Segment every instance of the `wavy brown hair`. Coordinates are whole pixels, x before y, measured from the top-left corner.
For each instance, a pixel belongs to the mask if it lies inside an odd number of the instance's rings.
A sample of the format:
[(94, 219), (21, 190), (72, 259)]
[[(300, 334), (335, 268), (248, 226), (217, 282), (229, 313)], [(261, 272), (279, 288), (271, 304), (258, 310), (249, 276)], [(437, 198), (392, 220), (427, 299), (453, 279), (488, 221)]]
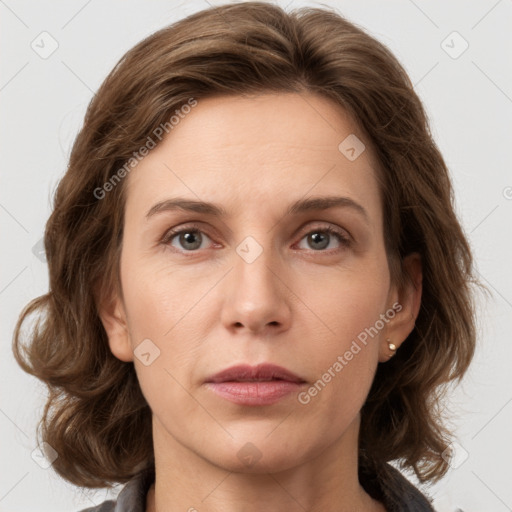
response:
[[(412, 468), (421, 481), (434, 481), (443, 476), (449, 466), (442, 455), (451, 437), (440, 412), (440, 400), (448, 382), (461, 380), (474, 354), (475, 342), (472, 261), (470, 248), (454, 211), (452, 187), (445, 162), (431, 136), (427, 116), (407, 74), (389, 50), (358, 27), (330, 9), (304, 8), (288, 13), (277, 6), (263, 2), (224, 5), (198, 12), (147, 37), (124, 55), (100, 87), (88, 106), (82, 129), (74, 142), (67, 171), (56, 189), (52, 213), (45, 227), (44, 242), (49, 271), (49, 292), (31, 301), (20, 314), (14, 333), (13, 350), (18, 363), (27, 372), (45, 382), (50, 392), (39, 427), (42, 440), (50, 444), (59, 454), (52, 467), (66, 480), (82, 487), (106, 487), (125, 482), (141, 470), (154, 464), (150, 409), (140, 390), (133, 363), (120, 362), (110, 351), (107, 336), (98, 314), (99, 300), (120, 292), (119, 262), (123, 233), (126, 180), (119, 180), (102, 200), (97, 193), (147, 141), (149, 136), (191, 98), (198, 100), (216, 95), (242, 95), (269, 92), (316, 93), (341, 106), (356, 122), (380, 163), (378, 175), (383, 202), (384, 232), (391, 279), (400, 286), (406, 278), (400, 263), (408, 253), (419, 252), (423, 266), (423, 290), (421, 308), (413, 331), (392, 360), (379, 366), (371, 389), (361, 412), (360, 457), (378, 465), (395, 460), (404, 468)], [(28, 331), (28, 344), (22, 345), (22, 326), (32, 313), (38, 318)]]

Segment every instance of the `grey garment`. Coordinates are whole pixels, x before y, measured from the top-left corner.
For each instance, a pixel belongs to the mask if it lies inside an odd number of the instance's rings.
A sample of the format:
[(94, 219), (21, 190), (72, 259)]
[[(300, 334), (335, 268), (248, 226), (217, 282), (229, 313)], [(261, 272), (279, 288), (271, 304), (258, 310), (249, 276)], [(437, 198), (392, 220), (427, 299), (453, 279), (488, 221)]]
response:
[[(379, 500), (384, 506), (387, 512), (435, 512), (431, 504), (431, 500), (424, 495), (396, 469), (388, 463), (376, 470), (360, 470), (359, 476), (361, 484), (372, 497)], [(152, 467), (143, 471), (127, 482), (115, 500), (108, 500), (95, 507), (84, 509), (78, 512), (146, 512), (146, 495), (154, 480), (154, 468)]]

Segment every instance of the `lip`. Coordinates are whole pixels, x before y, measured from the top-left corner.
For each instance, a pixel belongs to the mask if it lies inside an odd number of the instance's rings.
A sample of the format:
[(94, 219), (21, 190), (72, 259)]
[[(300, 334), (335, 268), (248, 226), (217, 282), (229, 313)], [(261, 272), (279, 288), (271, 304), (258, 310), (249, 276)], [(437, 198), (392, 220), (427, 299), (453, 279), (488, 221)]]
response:
[(264, 363), (256, 366), (246, 365), (239, 365), (228, 368), (207, 378), (205, 383), (208, 388), (219, 396), (240, 405), (267, 405), (275, 403), (291, 393), (297, 392), (306, 381), (287, 369), (273, 364)]

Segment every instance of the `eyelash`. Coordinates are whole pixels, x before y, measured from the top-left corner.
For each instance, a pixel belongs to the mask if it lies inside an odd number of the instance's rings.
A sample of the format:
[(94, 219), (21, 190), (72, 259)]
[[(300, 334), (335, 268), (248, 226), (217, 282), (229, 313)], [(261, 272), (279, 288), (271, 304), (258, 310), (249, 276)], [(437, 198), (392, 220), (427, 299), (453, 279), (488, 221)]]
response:
[[(349, 238), (340, 231), (330, 226), (324, 226), (326, 227), (312, 229), (304, 234), (299, 241), (303, 239), (308, 235), (312, 233), (319, 233), (326, 234), (337, 237), (341, 247), (328, 250), (316, 250), (311, 249), (310, 252), (315, 253), (319, 253), (330, 254), (341, 251), (350, 247), (352, 242)], [(204, 234), (210, 238), (198, 225), (192, 224), (191, 225), (185, 226), (179, 229), (171, 229), (165, 232), (159, 243), (169, 247), (173, 239), (177, 236), (183, 233), (194, 233), (198, 232)], [(176, 251), (186, 255), (196, 255), (199, 249), (187, 251), (185, 250), (178, 250)]]

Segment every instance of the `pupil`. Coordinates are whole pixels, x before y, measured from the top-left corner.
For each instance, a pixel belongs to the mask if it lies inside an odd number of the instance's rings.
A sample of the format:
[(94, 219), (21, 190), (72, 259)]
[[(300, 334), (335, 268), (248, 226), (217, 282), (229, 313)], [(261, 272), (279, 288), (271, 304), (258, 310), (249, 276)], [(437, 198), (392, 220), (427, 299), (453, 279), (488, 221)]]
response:
[[(185, 247), (189, 249), (195, 249), (199, 248), (201, 244), (201, 240), (198, 238), (197, 233), (192, 232), (188, 232), (181, 235), (182, 242)], [(194, 239), (196, 239), (195, 243)]]
[(316, 247), (312, 247), (315, 249), (322, 249), (328, 246), (328, 237), (324, 234), (318, 233), (314, 233), (310, 235), (310, 240), (314, 243), (312, 244), (317, 244)]

